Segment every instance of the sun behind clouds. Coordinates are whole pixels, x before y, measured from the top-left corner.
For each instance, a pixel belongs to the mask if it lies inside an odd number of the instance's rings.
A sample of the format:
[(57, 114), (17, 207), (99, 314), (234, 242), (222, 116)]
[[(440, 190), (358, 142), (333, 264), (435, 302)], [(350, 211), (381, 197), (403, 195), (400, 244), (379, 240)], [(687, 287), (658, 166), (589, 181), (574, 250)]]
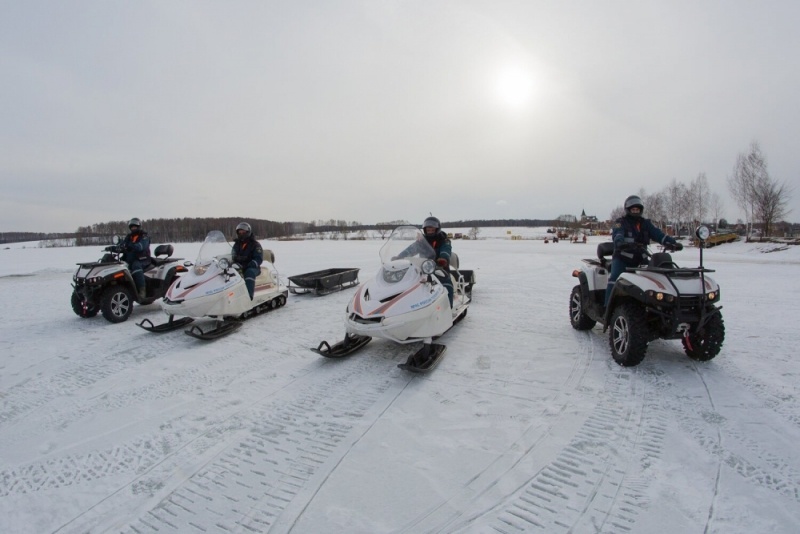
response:
[(535, 89), (534, 76), (530, 71), (518, 65), (507, 65), (500, 68), (496, 73), (494, 77), (494, 95), (499, 105), (511, 111), (520, 111), (525, 109), (531, 105), (534, 97)]

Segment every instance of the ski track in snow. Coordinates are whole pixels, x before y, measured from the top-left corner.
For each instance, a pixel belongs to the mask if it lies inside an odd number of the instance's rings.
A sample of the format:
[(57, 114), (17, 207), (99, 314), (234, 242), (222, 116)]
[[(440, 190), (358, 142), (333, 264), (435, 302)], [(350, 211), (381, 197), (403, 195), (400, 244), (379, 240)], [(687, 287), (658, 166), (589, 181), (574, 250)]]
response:
[[(153, 335), (133, 325), (146, 317), (157, 323), (165, 319), (156, 305), (137, 309), (126, 324), (112, 326), (100, 317), (84, 321), (70, 315), (68, 276), (56, 270), (27, 277), (0, 277), (1, 291), (17, 291), (35, 299), (56, 295), (60, 306), (38, 307), (36, 320), (20, 316), (9, 306), (0, 309), (0, 328), (7, 333), (24, 328), (27, 335), (1, 335), (0, 347), (6, 355), (0, 410), (0, 439), (5, 453), (0, 468), (0, 500), (103, 485), (107, 490), (74, 513), (61, 514), (46, 528), (52, 532), (306, 532), (325, 491), (361, 453), (375, 427), (396, 411), (399, 401), (424, 392), (443, 410), (456, 399), (470, 399), (474, 421), (496, 421), (516, 437), (493, 451), (491, 459), (453, 476), (455, 491), (430, 500), (398, 523), (375, 531), (412, 532), (637, 532), (637, 522), (650, 511), (668, 433), (679, 432), (717, 464), (697, 527), (714, 533), (733, 519), (724, 494), (731, 478), (800, 506), (800, 467), (793, 439), (800, 436), (800, 400), (789, 392), (779, 391), (728, 356), (737, 345), (744, 355), (768, 348), (790, 364), (784, 341), (765, 335), (756, 342), (730, 328), (721, 356), (710, 365), (690, 361), (676, 342), (653, 341), (646, 359), (638, 368), (620, 368), (610, 359), (607, 338), (599, 326), (585, 333), (568, 328), (567, 299), (573, 281), (568, 272), (580, 259), (540, 256), (524, 276), (515, 276), (517, 252), (491, 242), (465, 244), (464, 248), (483, 246), (497, 264), (485, 280), (480, 270), (469, 315), (441, 339), (450, 347), (437, 371), (424, 375), (406, 374), (395, 367), (417, 348), (376, 340), (355, 355), (337, 361), (320, 358), (306, 350), (325, 338), (342, 337), (341, 313), (353, 289), (321, 297), (292, 294), (286, 307), (248, 320), (238, 334), (205, 344), (178, 332)], [(504, 398), (526, 408), (512, 416), (492, 413), (492, 399)], [(550, 374), (537, 374), (536, 360), (550, 364)], [(759, 428), (789, 428), (785, 437)], [(510, 308), (517, 295), (537, 295)], [(83, 435), (87, 426), (103, 431)]]

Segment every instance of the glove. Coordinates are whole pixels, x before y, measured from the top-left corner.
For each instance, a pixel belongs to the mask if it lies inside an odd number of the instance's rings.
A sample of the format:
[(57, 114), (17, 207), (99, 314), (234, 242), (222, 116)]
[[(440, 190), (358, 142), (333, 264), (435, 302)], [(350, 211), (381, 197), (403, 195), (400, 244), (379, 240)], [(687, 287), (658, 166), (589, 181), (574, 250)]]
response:
[(436, 260), (437, 265), (443, 268), (446, 268), (448, 264), (447, 260), (443, 258), (440, 258)]
[(680, 243), (676, 242), (676, 243), (671, 244), (671, 249), (674, 251), (680, 251), (684, 248), (682, 243)]

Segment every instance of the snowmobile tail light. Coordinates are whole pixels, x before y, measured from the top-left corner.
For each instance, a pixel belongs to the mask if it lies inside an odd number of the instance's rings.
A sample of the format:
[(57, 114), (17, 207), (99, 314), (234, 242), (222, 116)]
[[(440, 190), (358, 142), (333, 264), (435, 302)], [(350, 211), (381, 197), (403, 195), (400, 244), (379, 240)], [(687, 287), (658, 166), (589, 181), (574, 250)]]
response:
[(423, 262), (421, 268), (423, 273), (427, 275), (433, 273), (436, 267), (436, 265), (433, 260), (428, 259)]

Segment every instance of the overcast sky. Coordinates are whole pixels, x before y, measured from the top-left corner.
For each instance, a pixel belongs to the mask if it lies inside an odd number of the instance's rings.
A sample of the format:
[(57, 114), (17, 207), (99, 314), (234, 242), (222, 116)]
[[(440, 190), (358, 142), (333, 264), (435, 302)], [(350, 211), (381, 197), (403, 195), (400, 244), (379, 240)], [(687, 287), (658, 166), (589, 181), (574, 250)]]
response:
[[(766, 156), (771, 176), (792, 186), (800, 182), (800, 1), (769, 1), (436, 1), (74, 1), (0, 0), (0, 231), (70, 231), (93, 223), (130, 218), (236, 216), (284, 221), (342, 220), (372, 223), (402, 219), (420, 223), (430, 212), (444, 220), (546, 218), (585, 212), (603, 219), (631, 193), (660, 191), (674, 179), (688, 184), (702, 172), (724, 201), (724, 215), (733, 221), (741, 215), (726, 186), (738, 155), (756, 140)], [(788, 220), (800, 221), (800, 188), (794, 188)]]

